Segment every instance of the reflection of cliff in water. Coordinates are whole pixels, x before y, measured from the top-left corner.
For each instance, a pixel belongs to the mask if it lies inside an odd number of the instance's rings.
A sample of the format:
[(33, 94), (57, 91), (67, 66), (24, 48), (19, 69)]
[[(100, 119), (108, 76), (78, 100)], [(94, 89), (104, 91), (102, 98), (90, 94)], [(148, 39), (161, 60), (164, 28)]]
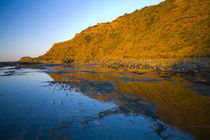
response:
[[(155, 115), (155, 109), (156, 109), (155, 105), (150, 102), (146, 100), (143, 100), (137, 96), (131, 94), (125, 93), (114, 92), (115, 88), (114, 85), (108, 82), (96, 82), (84, 81), (77, 82), (57, 81), (53, 81), (49, 83), (49, 87), (55, 85), (59, 86), (59, 89), (66, 90), (72, 89), (76, 89), (76, 91), (80, 92), (88, 96), (88, 97), (96, 99), (103, 102), (111, 102), (117, 105), (119, 107), (113, 110), (107, 110), (107, 112), (102, 113), (102, 112), (99, 114), (110, 114), (120, 113), (122, 114), (134, 116), (142, 114), (149, 116), (153, 118), (157, 118), (157, 115)], [(99, 118), (103, 116), (99, 115)]]
[[(91, 123), (109, 116), (117, 114), (122, 114), (126, 116), (137, 116), (141, 115), (145, 117), (146, 119), (151, 120), (154, 124), (154, 126), (152, 126), (154, 131), (150, 133), (155, 133), (159, 136), (164, 139), (172, 137), (178, 137), (180, 136), (175, 136), (171, 134), (168, 134), (167, 129), (167, 125), (157, 120), (158, 116), (155, 113), (156, 106), (152, 103), (146, 100), (141, 99), (137, 96), (131, 94), (114, 92), (115, 88), (111, 83), (107, 82), (96, 82), (82, 81), (78, 82), (56, 81), (47, 82), (50, 87), (56, 86), (57, 89), (62, 90), (71, 90), (69, 91), (75, 90), (76, 92), (80, 92), (91, 98), (96, 99), (102, 102), (111, 102), (117, 105), (118, 106), (104, 111), (98, 112), (98, 114), (84, 117), (83, 118), (82, 120), (74, 119), (70, 121), (66, 122), (61, 122), (64, 124), (61, 126), (52, 128), (53, 131), (60, 130), (63, 128), (71, 127), (70, 126), (75, 123), (80, 123), (84, 130), (85, 129), (91, 127)], [(130, 119), (131, 123), (135, 123), (131, 120)], [(147, 134), (144, 135), (149, 135), (149, 133)]]
[(166, 123), (175, 126), (191, 133), (195, 135), (199, 138), (204, 138), (209, 137), (210, 131), (210, 127), (209, 129), (210, 123), (209, 119), (210, 117), (209, 107), (210, 105), (210, 101), (209, 97), (198, 95), (194, 91), (189, 88), (185, 88), (190, 85), (189, 84), (176, 81), (177, 82), (169, 81), (164, 81), (157, 82), (140, 82), (114, 83), (118, 87), (117, 92), (134, 93), (141, 98), (147, 98), (158, 106), (156, 112), (160, 119)]
[[(83, 71), (71, 70), (67, 72), (53, 72), (49, 74), (54, 80), (48, 84), (51, 85), (55, 85), (59, 86), (63, 90), (67, 90), (73, 88), (89, 97), (96, 99), (103, 102), (111, 102), (117, 105), (119, 107), (113, 109), (98, 113), (98, 115), (89, 119), (91, 120), (98, 119), (114, 114), (135, 115), (143, 115), (148, 118), (156, 122), (157, 122), (158, 126), (155, 131), (162, 137), (166, 138), (166, 136), (161, 136), (161, 133), (167, 128), (162, 123), (158, 123), (157, 119), (182, 129), (200, 138), (205, 138), (209, 136), (210, 129), (209, 128), (209, 116), (210, 118), (209, 109), (210, 101), (208, 97), (197, 95), (196, 92), (186, 87), (190, 87), (191, 83), (182, 79), (175, 77), (165, 80), (160, 78), (155, 75), (146, 75), (148, 74), (137, 75), (113, 72), (112, 73), (108, 72), (99, 72), (88, 70)], [(155, 103), (157, 107), (154, 105)]]

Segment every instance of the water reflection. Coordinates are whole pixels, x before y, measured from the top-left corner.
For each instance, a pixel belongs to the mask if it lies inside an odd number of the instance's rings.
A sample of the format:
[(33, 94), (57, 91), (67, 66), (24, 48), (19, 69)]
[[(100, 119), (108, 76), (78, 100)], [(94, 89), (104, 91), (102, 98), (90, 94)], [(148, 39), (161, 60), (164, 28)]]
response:
[[(209, 137), (210, 131), (209, 125), (210, 123), (209, 119), (210, 115), (209, 110), (210, 102), (209, 97), (201, 96), (196, 93), (198, 92), (191, 89), (192, 83), (184, 79), (176, 77), (170, 77), (170, 79), (164, 79), (156, 75), (152, 74), (140, 74), (116, 72), (112, 72), (103, 70), (99, 72), (97, 68), (90, 70), (89, 67), (89, 71), (77, 70), (73, 72), (59, 73), (52, 73), (48, 74), (57, 82), (54, 83), (60, 83), (68, 85), (77, 89), (89, 97), (105, 102), (111, 102), (117, 105), (119, 107), (113, 111), (108, 110), (108, 111), (101, 114), (106, 114), (110, 115), (119, 113), (126, 115), (143, 115), (151, 118), (153, 121), (160, 120), (167, 124), (173, 125), (194, 135), (198, 138), (204, 138)], [(160, 125), (157, 129), (159, 134), (163, 131), (164, 126)], [(99, 115), (98, 118), (105, 117), (100, 115)], [(154, 106), (157, 105), (158, 107)]]
[[(68, 128), (75, 124), (80, 124), (84, 132), (91, 127), (99, 126), (103, 128), (105, 127), (99, 121), (107, 117), (112, 116), (116, 116), (114, 115), (120, 114), (129, 119), (128, 119), (132, 126), (128, 126), (127, 128), (133, 127), (133, 125), (139, 125), (134, 121), (136, 120), (130, 117), (136, 117), (140, 116), (140, 119), (148, 121), (144, 122), (151, 128), (146, 130), (147, 132), (143, 134), (149, 138), (151, 134), (155, 133), (155, 135), (152, 135), (151, 138), (156, 139), (163, 138), (161, 139), (176, 138), (186, 138), (186, 136), (183, 136), (181, 132), (177, 132), (181, 134), (173, 134), (170, 130), (169, 126), (158, 120), (158, 116), (155, 113), (156, 106), (151, 102), (147, 100), (144, 100), (135, 95), (130, 94), (126, 93), (122, 93), (114, 92), (115, 89), (112, 83), (106, 82), (92, 82), (84, 80), (79, 81), (81, 82), (61, 81), (51, 81), (45, 86), (49, 87), (55, 91), (60, 90), (66, 91), (73, 91), (80, 92), (92, 99), (95, 99), (101, 102), (105, 103), (109, 102), (114, 103), (113, 107), (102, 111), (99, 110), (98, 112), (90, 115), (85, 115), (85, 110), (80, 110), (80, 114), (83, 116), (78, 119), (74, 118), (71, 120), (66, 122), (62, 122), (62, 126), (54, 127), (50, 130), (56, 131), (60, 131), (62, 129)], [(83, 104), (81, 102), (77, 104), (80, 106)], [(68, 92), (64, 95), (69, 96)], [(112, 121), (116, 121), (115, 117)], [(120, 118), (116, 118), (119, 120), (121, 120)], [(104, 131), (109, 131), (108, 129)], [(97, 107), (96, 105), (93, 106)]]
[(71, 66), (49, 66), (42, 70), (18, 69), (12, 68), (14, 72), (7, 75), (7, 72), (12, 70), (5, 68), (1, 70), (0, 83), (0, 96), (0, 110), (1, 114), (0, 123), (0, 138), (7, 139), (44, 139), (193, 139), (193, 135), (200, 140), (209, 137), (209, 108), (210, 102), (209, 97), (200, 95), (195, 91), (191, 89), (192, 83), (183, 79), (174, 76), (169, 78), (161, 77), (156, 74), (119, 72), (113, 71), (109, 69), (101, 69), (96, 66), (80, 65), (75, 65)]
[(209, 125), (210, 123), (209, 119), (210, 115), (210, 102), (209, 97), (201, 96), (196, 94), (196, 92), (188, 88), (185, 88), (190, 85), (182, 82), (166, 81), (162, 81), (155, 83), (147, 82), (141, 83), (137, 82), (121, 83), (115, 83), (118, 87), (117, 91), (119, 92), (134, 93), (141, 98), (147, 98), (158, 106), (156, 113), (160, 116), (160, 120), (164, 121), (165, 123), (170, 124), (177, 127), (187, 131), (195, 135), (199, 138), (204, 138), (209, 137), (210, 131)]

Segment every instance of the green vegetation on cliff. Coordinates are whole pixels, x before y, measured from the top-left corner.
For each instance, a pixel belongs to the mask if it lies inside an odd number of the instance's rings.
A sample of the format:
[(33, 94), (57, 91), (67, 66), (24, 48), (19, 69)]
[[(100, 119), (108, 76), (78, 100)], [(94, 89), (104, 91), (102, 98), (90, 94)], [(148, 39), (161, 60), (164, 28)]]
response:
[(53, 63), (89, 62), (111, 60), (124, 60), (129, 61), (145, 59), (174, 58), (181, 58), (208, 57), (210, 56), (209, 27), (209, 10), (210, 0), (167, 0), (157, 5), (143, 8), (130, 14), (126, 14), (109, 23), (101, 23), (87, 29), (76, 35), (73, 39), (59, 43), (54, 44), (52, 48), (45, 54), (37, 58), (23, 58), (19, 61)]

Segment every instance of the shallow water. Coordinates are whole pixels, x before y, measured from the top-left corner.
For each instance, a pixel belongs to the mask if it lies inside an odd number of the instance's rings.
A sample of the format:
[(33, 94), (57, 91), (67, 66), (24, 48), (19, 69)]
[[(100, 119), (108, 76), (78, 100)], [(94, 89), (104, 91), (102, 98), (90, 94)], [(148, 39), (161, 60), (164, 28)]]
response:
[[(184, 79), (177, 77), (163, 78), (156, 74), (146, 73), (134, 73), (118, 72), (108, 69), (103, 69), (96, 66), (80, 65), (73, 65), (71, 66), (49, 66), (42, 69), (21, 68), (11, 67), (4, 67), (0, 69), (0, 139), (4, 140), (11, 139), (56, 139), (66, 139), (142, 139), (188, 139), (203, 139), (208, 138), (210, 133), (209, 111), (210, 100), (208, 96), (203, 96), (197, 91), (192, 89), (193, 83)], [(209, 91), (209, 87), (205, 86), (204, 92)]]

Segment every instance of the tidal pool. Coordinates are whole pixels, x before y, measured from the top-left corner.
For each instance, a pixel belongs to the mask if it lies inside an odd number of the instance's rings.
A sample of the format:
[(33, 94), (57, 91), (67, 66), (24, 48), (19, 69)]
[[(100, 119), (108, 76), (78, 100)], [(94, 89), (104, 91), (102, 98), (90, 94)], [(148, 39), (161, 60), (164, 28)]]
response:
[[(13, 67), (4, 67), (0, 68), (0, 139), (4, 140), (11, 139), (35, 139), (42, 140), (53, 139), (57, 140), (82, 139), (141, 139), (148, 139), (155, 140), (168, 139), (172, 140), (181, 139), (187, 140), (196, 139), (205, 139), (210, 137), (210, 115), (209, 111), (210, 99), (208, 96), (204, 96), (192, 87), (199, 86), (184, 79), (174, 76), (166, 78), (152, 73), (140, 73), (118, 72), (108, 69), (100, 68), (96, 66), (82, 65), (72, 65), (70, 66), (47, 66), (40, 69)], [(209, 86), (204, 85), (200, 85), (204, 92), (209, 92)]]

